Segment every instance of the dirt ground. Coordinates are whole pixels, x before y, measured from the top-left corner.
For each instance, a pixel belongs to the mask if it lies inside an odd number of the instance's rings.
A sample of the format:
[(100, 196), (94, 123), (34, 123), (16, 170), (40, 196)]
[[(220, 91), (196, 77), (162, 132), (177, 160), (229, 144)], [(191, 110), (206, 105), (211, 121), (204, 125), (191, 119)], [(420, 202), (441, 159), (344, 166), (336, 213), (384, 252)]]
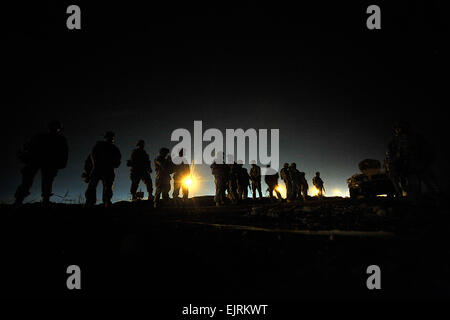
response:
[[(135, 203), (119, 202), (107, 209), (100, 206), (88, 209), (78, 205), (55, 204), (46, 209), (37, 203), (17, 208), (7, 205), (1, 207), (1, 234), (2, 252), (1, 271), (4, 278), (0, 287), (3, 295), (18, 297), (87, 297), (91, 298), (112, 297), (146, 297), (160, 299), (252, 299), (285, 300), (310, 299), (371, 299), (450, 298), (450, 250), (447, 245), (449, 232), (449, 220), (446, 210), (429, 200), (412, 206), (409, 202), (382, 198), (367, 200), (354, 200), (339, 198), (311, 199), (301, 203), (272, 202), (267, 199), (246, 202), (233, 206), (215, 207), (211, 197), (200, 197), (178, 204), (172, 201), (157, 209), (144, 201)], [(82, 268), (82, 291), (71, 291), (66, 288), (67, 266), (74, 264)], [(378, 265), (381, 270), (381, 290), (368, 290), (366, 284), (368, 276), (366, 270), (369, 265)]]

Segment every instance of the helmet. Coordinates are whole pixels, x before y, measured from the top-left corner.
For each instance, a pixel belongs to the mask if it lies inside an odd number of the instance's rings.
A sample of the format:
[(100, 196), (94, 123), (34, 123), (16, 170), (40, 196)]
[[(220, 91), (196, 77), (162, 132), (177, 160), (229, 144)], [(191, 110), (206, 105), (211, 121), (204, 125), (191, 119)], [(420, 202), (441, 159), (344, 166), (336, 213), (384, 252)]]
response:
[(145, 145), (145, 141), (143, 140), (138, 140), (136, 144), (137, 147), (142, 147), (142, 149)]
[(104, 138), (107, 139), (115, 138), (115, 133), (111, 131), (107, 131), (104, 135)]
[(409, 123), (405, 121), (396, 121), (393, 123), (393, 127), (394, 131), (396, 129), (401, 129), (403, 131), (408, 131), (409, 127)]
[(53, 120), (49, 122), (48, 125), (49, 130), (53, 132), (57, 132), (61, 130), (62, 129), (62, 125), (61, 122), (60, 122), (56, 120)]
[(166, 155), (171, 151), (167, 148), (164, 147), (159, 150), (159, 154), (164, 155)]

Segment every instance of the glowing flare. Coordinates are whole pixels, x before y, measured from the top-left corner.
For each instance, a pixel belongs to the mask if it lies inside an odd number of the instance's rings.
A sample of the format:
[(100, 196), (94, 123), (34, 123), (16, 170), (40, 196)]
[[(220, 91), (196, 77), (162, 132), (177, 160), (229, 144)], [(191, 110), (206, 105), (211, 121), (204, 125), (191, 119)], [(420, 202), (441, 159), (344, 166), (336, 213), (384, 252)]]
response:
[(309, 194), (312, 196), (317, 196), (319, 194), (319, 190), (314, 186), (312, 186), (311, 188), (310, 186)]
[(193, 182), (191, 177), (186, 177), (188, 178), (185, 178), (183, 182), (186, 186), (190, 187), (191, 186)]

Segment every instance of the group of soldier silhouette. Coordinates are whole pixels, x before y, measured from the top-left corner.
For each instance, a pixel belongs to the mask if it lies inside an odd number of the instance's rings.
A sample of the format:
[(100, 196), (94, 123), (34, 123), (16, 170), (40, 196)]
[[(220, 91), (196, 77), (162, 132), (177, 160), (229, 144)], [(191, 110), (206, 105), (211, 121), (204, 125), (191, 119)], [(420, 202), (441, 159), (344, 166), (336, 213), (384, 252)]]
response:
[[(225, 205), (225, 198), (229, 198), (232, 203), (236, 203), (240, 200), (246, 200), (248, 195), (247, 190), (251, 186), (252, 198), (254, 199), (263, 197), (261, 182), (262, 178), (261, 171), (261, 167), (254, 163), (251, 164), (250, 172), (243, 166), (242, 162), (227, 164), (216, 160), (211, 166), (211, 170), (214, 177), (216, 190), (215, 194), (215, 198), (216, 205)], [(304, 172), (300, 172), (296, 169), (296, 165), (294, 162), (289, 166), (286, 162), (281, 171), (281, 177), (286, 186), (286, 199), (289, 201), (306, 199), (308, 187)], [(274, 199), (274, 191), (277, 197), (280, 201), (282, 197), (278, 189), (279, 173), (268, 165), (264, 180), (268, 187), (269, 198)], [(313, 181), (314, 185), (320, 190), (319, 197), (324, 189), (324, 184), (318, 171)]]
[[(28, 195), (36, 174), (40, 169), (42, 177), (42, 200), (43, 204), (49, 204), (52, 193), (53, 182), (59, 170), (66, 167), (68, 158), (68, 148), (67, 141), (61, 132), (62, 126), (59, 121), (51, 121), (48, 126), (49, 132), (35, 135), (30, 141), (26, 143), (19, 153), (19, 159), (24, 165), (21, 171), (22, 175), (22, 181), (15, 194), (15, 204), (21, 204)], [(139, 140), (129, 159), (126, 164), (130, 168), (131, 190), (132, 200), (137, 200), (137, 191), (140, 181), (144, 182), (147, 189), (149, 200), (154, 200), (155, 206), (159, 205), (160, 198), (169, 199), (171, 175), (173, 173), (174, 183), (173, 197), (178, 198), (181, 188), (184, 200), (188, 198), (189, 189), (182, 182), (183, 178), (190, 173), (190, 166), (182, 161), (181, 164), (175, 165), (169, 155), (169, 149), (161, 148), (154, 162), (155, 166), (155, 194), (153, 198), (153, 186), (151, 176), (152, 169), (149, 155), (145, 150), (145, 144), (144, 140)], [(86, 206), (93, 206), (97, 201), (96, 196), (98, 183), (102, 181), (103, 189), (102, 199), (106, 208), (112, 204), (113, 188), (115, 177), (115, 169), (120, 166), (122, 156), (118, 147), (114, 144), (115, 140), (115, 132), (107, 131), (104, 136), (104, 140), (96, 143), (84, 162), (82, 178), (88, 185), (85, 194)], [(183, 158), (183, 150), (179, 150), (179, 156)]]
[[(420, 135), (412, 133), (408, 124), (404, 122), (396, 122), (393, 127), (394, 135), (388, 146), (384, 163), (385, 170), (392, 182), (398, 198), (406, 194), (415, 197), (420, 194), (422, 183), (435, 194), (440, 192), (430, 168), (433, 159), (431, 149)], [(35, 135), (23, 147), (19, 154), (19, 159), (24, 165), (21, 171), (23, 180), (15, 192), (15, 204), (21, 204), (28, 195), (36, 173), (41, 170), (42, 180), (42, 203), (48, 204), (52, 195), (53, 182), (59, 170), (65, 168), (68, 160), (68, 142), (61, 132), (62, 126), (59, 121), (51, 121), (48, 126), (48, 132)], [(148, 199), (153, 200), (156, 207), (162, 199), (168, 199), (171, 186), (171, 177), (173, 173), (174, 186), (172, 197), (178, 199), (181, 190), (184, 199), (188, 199), (189, 187), (182, 182), (190, 173), (190, 166), (183, 157), (183, 148), (179, 152), (180, 161), (172, 161), (169, 148), (161, 148), (154, 162), (155, 168), (155, 193), (153, 198), (152, 173), (151, 162), (143, 140), (139, 140), (126, 164), (130, 169), (131, 189), (132, 201), (137, 199), (137, 189), (141, 181), (145, 184), (148, 194)], [(103, 187), (102, 201), (106, 207), (111, 205), (116, 168), (121, 164), (121, 152), (115, 144), (115, 132), (107, 131), (104, 136), (104, 140), (97, 142), (85, 160), (82, 177), (88, 185), (85, 193), (86, 205), (91, 206), (95, 204), (97, 187), (101, 180)], [(255, 163), (251, 164), (250, 173), (243, 167), (243, 163), (214, 161), (211, 166), (211, 171), (215, 181), (215, 201), (217, 206), (224, 205), (226, 197), (233, 203), (247, 199), (249, 187), (254, 199), (263, 197), (261, 186), (261, 168)], [(279, 174), (267, 164), (265, 179), (268, 188), (269, 198), (273, 199), (275, 191), (277, 199), (283, 199), (277, 187), (280, 176), (286, 187), (286, 197), (287, 201), (304, 200), (308, 197), (308, 184), (304, 172), (300, 172), (296, 167), (296, 163), (285, 163)], [(318, 171), (312, 181), (318, 192), (318, 197), (323, 197), (324, 183)]]

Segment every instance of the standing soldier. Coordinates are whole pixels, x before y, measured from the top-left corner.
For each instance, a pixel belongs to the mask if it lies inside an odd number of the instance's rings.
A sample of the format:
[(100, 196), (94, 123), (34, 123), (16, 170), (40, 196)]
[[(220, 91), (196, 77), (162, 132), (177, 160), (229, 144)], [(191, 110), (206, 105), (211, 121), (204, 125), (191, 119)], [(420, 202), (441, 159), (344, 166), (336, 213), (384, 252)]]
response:
[(21, 171), (22, 175), (22, 182), (15, 194), (15, 204), (18, 205), (22, 204), (25, 197), (29, 195), (29, 191), (32, 186), (36, 174), (40, 169), (42, 177), (41, 180), (42, 203), (46, 205), (50, 204), (50, 199), (52, 192), (53, 181), (57, 174), (58, 170), (66, 167), (68, 156), (68, 148), (66, 138), (61, 134), (62, 126), (60, 122), (56, 121), (51, 121), (48, 126), (49, 132), (35, 135), (29, 142), (25, 144), (19, 155), (19, 160), (25, 165)]
[(300, 173), (297, 169), (296, 167), (296, 163), (292, 163), (289, 167), (289, 173), (292, 187), (291, 196), (291, 200), (300, 200), (301, 198), (301, 178)]
[(316, 172), (316, 174), (312, 181), (314, 186), (317, 188), (318, 192), (318, 196), (321, 197), (323, 196), (323, 192), (325, 191), (324, 184), (323, 180), (320, 177), (320, 172)]
[(238, 164), (239, 168), (238, 189), (238, 195), (241, 200), (247, 199), (248, 195), (248, 190), (250, 183), (250, 177), (246, 168), (244, 168), (242, 162)]
[(213, 162), (210, 167), (213, 176), (215, 181), (215, 195), (214, 199), (216, 206), (225, 205), (225, 192), (227, 188), (228, 183), (229, 169), (228, 165), (223, 163), (224, 162), (220, 159)]
[(167, 148), (161, 148), (157, 157), (155, 160), (155, 186), (156, 188), (154, 200), (154, 207), (156, 208), (159, 204), (160, 199), (161, 195), (164, 200), (169, 200), (170, 183), (171, 177), (170, 175), (173, 171), (173, 164), (170, 156), (168, 156), (170, 150)]
[(229, 188), (228, 186), (230, 201), (231, 199), (232, 203), (236, 204), (238, 200), (238, 180), (240, 172), (240, 168), (238, 164), (235, 162), (231, 164), (229, 164), (229, 174), (228, 179)]
[(85, 194), (87, 207), (96, 204), (96, 191), (99, 181), (101, 180), (103, 184), (103, 194), (102, 199), (105, 207), (111, 206), (111, 200), (113, 193), (113, 185), (115, 177), (115, 169), (118, 168), (121, 162), (121, 154), (118, 148), (114, 145), (115, 137), (114, 132), (109, 131), (104, 134), (104, 141), (98, 141), (92, 150), (90, 154), (91, 165), (92, 169), (90, 174), (88, 186)]
[(252, 163), (250, 171), (250, 175), (253, 199), (256, 199), (256, 192), (257, 190), (259, 194), (259, 198), (262, 198), (261, 183), (261, 169), (256, 163)]
[(308, 195), (308, 189), (309, 187), (305, 176), (305, 172), (300, 172), (301, 189), (301, 193), (303, 197), (304, 200), (306, 200)]
[(436, 181), (434, 174), (431, 169), (431, 165), (434, 159), (434, 151), (429, 143), (425, 139), (425, 138), (411, 129), (408, 123), (399, 121), (395, 123), (393, 127), (394, 131), (394, 136), (389, 145), (390, 166), (389, 168), (391, 176), (393, 176), (397, 183), (394, 182), (394, 186), (400, 181), (402, 191), (406, 192), (407, 196), (413, 200), (417, 200), (421, 195), (421, 191), (422, 183), (435, 195), (440, 193), (440, 189)]
[(150, 173), (152, 172), (150, 159), (148, 153), (144, 150), (145, 144), (144, 140), (140, 140), (136, 144), (137, 148), (133, 150), (130, 158), (127, 162), (127, 166), (130, 167), (130, 178), (132, 182), (130, 190), (132, 197), (132, 201), (136, 201), (137, 197), (136, 193), (140, 182), (142, 180), (146, 186), (148, 194), (148, 200), (152, 200), (152, 182)]
[(280, 192), (276, 189), (278, 185), (279, 173), (274, 170), (270, 168), (270, 165), (267, 165), (267, 173), (265, 176), (265, 183), (267, 184), (269, 193), (269, 198), (274, 198), (273, 193), (274, 190), (277, 194), (277, 198), (281, 200), (282, 198)]
[(281, 178), (284, 182), (286, 186), (286, 199), (290, 199), (291, 198), (292, 190), (292, 183), (290, 178), (289, 169), (289, 165), (288, 163), (284, 163), (283, 167), (280, 172), (281, 176)]
[(189, 191), (188, 185), (185, 184), (185, 179), (189, 177), (190, 177), (190, 167), (185, 158), (183, 158), (184, 151), (182, 148), (179, 152), (179, 155), (181, 163), (177, 165), (175, 165), (173, 179), (174, 177), (174, 189), (172, 195), (173, 199), (178, 199), (179, 197), (179, 193), (181, 187), (183, 194), (183, 199), (188, 199), (188, 195)]

